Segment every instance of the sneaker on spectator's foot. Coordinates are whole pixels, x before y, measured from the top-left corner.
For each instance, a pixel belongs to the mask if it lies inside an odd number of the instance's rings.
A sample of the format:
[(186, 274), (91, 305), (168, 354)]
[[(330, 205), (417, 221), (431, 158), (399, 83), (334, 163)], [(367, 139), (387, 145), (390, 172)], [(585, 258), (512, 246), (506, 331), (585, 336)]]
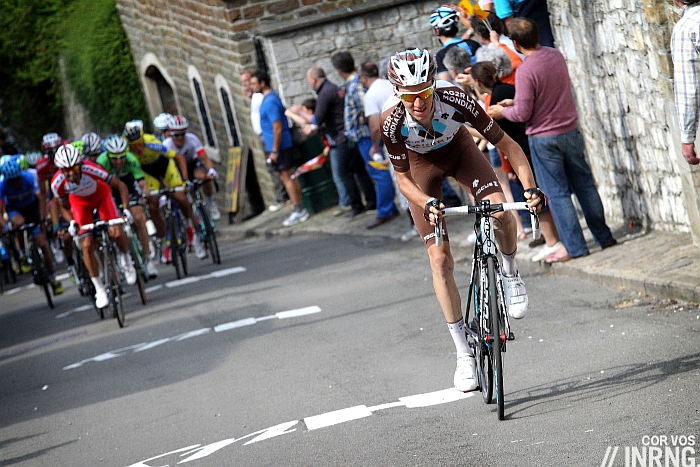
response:
[(149, 279), (153, 279), (157, 277), (158, 273), (157, 269), (151, 260), (149, 259), (146, 263), (146, 272), (148, 276)]
[(52, 290), (54, 295), (58, 295), (63, 294), (64, 290), (61, 283), (57, 280), (53, 280), (51, 283)]
[(196, 235), (194, 241), (194, 250), (197, 258), (199, 259), (203, 259), (207, 257), (207, 252), (198, 235)]
[(288, 227), (286, 226), (291, 226), (299, 223), (304, 222), (311, 216), (306, 209), (302, 209), (301, 211), (297, 212), (292, 212), (288, 219), (283, 222), (283, 226)]
[(406, 231), (401, 237), (401, 241), (406, 242), (414, 238), (419, 236), (419, 232), (417, 230), (415, 226), (413, 226), (410, 230)]
[(67, 269), (71, 282), (74, 284), (78, 283), (79, 281), (76, 265), (69, 265), (68, 264)]
[(162, 253), (160, 261), (164, 264), (169, 264), (171, 261), (171, 248), (168, 246), (166, 246), (162, 248)]
[(220, 219), (221, 215), (218, 207), (214, 199), (213, 198), (209, 198), (207, 202), (207, 204), (212, 220), (216, 221)]
[(186, 228), (187, 235), (188, 241), (188, 246), (192, 247), (194, 245), (194, 241), (195, 233), (193, 225), (188, 225)]
[(106, 290), (102, 289), (102, 290), (97, 291), (95, 297), (95, 305), (98, 309), (107, 307), (109, 303), (109, 302)]
[(285, 204), (284, 202), (275, 202), (275, 203), (269, 206), (268, 209), (271, 212), (276, 212), (283, 208)]
[(468, 355), (464, 356), (458, 357), (456, 371), (454, 377), (454, 382), (455, 388), (463, 392), (467, 392), (475, 390), (478, 387), (476, 375), (476, 366), (475, 357)]
[(520, 319), (524, 317), (528, 309), (528, 298), (524, 283), (521, 278), (519, 272), (512, 276), (502, 274), (504, 289), (505, 289), (506, 303), (508, 314), (515, 319)]

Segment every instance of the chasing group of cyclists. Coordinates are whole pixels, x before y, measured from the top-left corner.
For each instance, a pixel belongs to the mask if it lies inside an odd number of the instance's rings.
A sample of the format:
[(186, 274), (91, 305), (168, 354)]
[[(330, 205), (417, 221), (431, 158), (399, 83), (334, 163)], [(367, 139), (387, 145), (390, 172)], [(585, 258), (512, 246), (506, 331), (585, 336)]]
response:
[[(113, 134), (103, 139), (95, 133), (88, 133), (75, 141), (64, 140), (57, 132), (43, 135), (41, 146), (43, 153), (35, 150), (15, 155), (5, 155), (0, 158), (0, 230), (3, 242), (14, 241), (4, 233), (19, 229), (26, 224), (35, 224), (32, 234), (35, 245), (41, 250), (54, 296), (63, 293), (62, 284), (56, 278), (56, 263), (65, 258), (71, 281), (78, 282), (72, 237), (77, 237), (85, 266), (95, 287), (95, 305), (100, 309), (108, 305), (108, 297), (99, 275), (99, 264), (95, 254), (96, 245), (92, 233), (81, 228), (97, 219), (105, 221), (121, 218), (130, 223), (141, 245), (144, 254), (145, 270), (150, 279), (159, 275), (155, 263), (156, 250), (161, 251), (160, 262), (169, 264), (172, 254), (160, 210), (161, 201), (158, 192), (162, 186), (195, 188), (191, 180), (212, 181), (218, 179), (218, 174), (197, 136), (188, 131), (189, 121), (181, 115), (160, 114), (153, 122), (156, 134), (145, 133), (143, 121), (137, 120), (127, 121), (121, 134)], [(193, 207), (185, 191), (177, 191), (173, 196), (185, 219), (188, 244), (201, 260), (208, 254), (193, 226)], [(119, 261), (128, 284), (136, 283), (137, 273), (128, 249), (128, 238), (120, 225), (113, 225), (108, 230), (119, 251)], [(204, 193), (210, 217), (217, 221), (221, 215), (213, 197), (213, 183), (203, 183), (200, 188)], [(17, 266), (23, 273), (31, 269), (25, 257), (20, 256)]]

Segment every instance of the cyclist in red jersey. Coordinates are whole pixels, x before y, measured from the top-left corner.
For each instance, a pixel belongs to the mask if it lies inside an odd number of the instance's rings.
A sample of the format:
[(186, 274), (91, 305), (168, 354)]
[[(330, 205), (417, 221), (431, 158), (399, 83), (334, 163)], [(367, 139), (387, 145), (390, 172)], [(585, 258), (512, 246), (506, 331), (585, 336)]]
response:
[(48, 187), (52, 178), (58, 170), (54, 164), (54, 156), (56, 151), (61, 145), (70, 143), (67, 141), (64, 142), (61, 136), (56, 133), (48, 133), (43, 136), (41, 146), (44, 153), (43, 157), (37, 162), (35, 167), (39, 185), (39, 210), (42, 221), (46, 219), (49, 215), (54, 235), (63, 240), (63, 246), (62, 250), (66, 260), (68, 272), (73, 283), (77, 282), (77, 270), (74, 263), (73, 254), (73, 243), (71, 237), (65, 230), (65, 224), (61, 223), (59, 203), (52, 203), (48, 204), (52, 197), (52, 193)]
[[(80, 151), (72, 145), (65, 145), (58, 148), (55, 157), (55, 165), (60, 170), (54, 176), (51, 182), (51, 188), (60, 203), (62, 214), (70, 223), (69, 231), (71, 235), (79, 235), (84, 261), (96, 290), (96, 305), (99, 309), (108, 305), (106, 290), (99, 278), (99, 264), (94, 254), (95, 248), (94, 237), (88, 232), (79, 230), (80, 226), (93, 222), (93, 210), (97, 210), (101, 220), (106, 221), (119, 218), (115, 204), (111, 194), (111, 188), (117, 190), (124, 206), (129, 206), (129, 194), (126, 185), (117, 178), (112, 176), (98, 164), (88, 161), (83, 161)], [(136, 272), (128, 251), (128, 240), (121, 227), (117, 225), (109, 227), (109, 235), (113, 238), (120, 252), (119, 259), (124, 270), (128, 284), (134, 284), (136, 280)], [(131, 214), (125, 207), (123, 214), (129, 221), (133, 221)]]
[[(443, 182), (447, 176), (453, 176), (478, 201), (487, 199), (494, 203), (504, 203), (506, 199), (490, 163), (475, 144), (465, 124), (471, 125), (488, 140), (506, 154), (526, 190), (525, 196), (529, 205), (534, 208), (544, 201), (544, 196), (537, 188), (527, 159), (519, 145), (506, 135), (470, 95), (446, 81), (436, 80), (436, 64), (427, 50), (410, 49), (392, 56), (388, 65), (388, 78), (394, 87), (394, 95), (388, 99), (383, 108), (381, 120), (382, 137), (396, 172), (397, 184), (408, 201), (415, 225), (423, 239), (429, 255), (435, 292), (457, 350), (457, 368), (454, 379), (455, 388), (466, 392), (477, 388), (474, 357), (466, 339), (464, 319), (461, 313), (461, 299), (454, 277), (454, 262), (440, 209), (445, 207), (441, 200)], [(511, 212), (496, 213), (496, 239), (502, 255), (502, 274), (508, 312), (513, 318), (520, 319), (526, 314), (528, 304), (527, 295), (515, 261), (517, 246), (516, 222)], [(443, 246), (436, 246), (434, 228), (439, 222), (444, 233)]]

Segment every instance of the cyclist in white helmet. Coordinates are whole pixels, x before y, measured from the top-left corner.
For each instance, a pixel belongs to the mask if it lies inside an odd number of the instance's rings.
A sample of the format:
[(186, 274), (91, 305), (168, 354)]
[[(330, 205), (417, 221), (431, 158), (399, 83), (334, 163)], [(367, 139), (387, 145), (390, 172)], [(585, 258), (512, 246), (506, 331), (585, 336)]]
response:
[(83, 145), (83, 154), (89, 161), (95, 162), (97, 158), (102, 152), (102, 146), (103, 142), (99, 135), (93, 132), (84, 134), (81, 138)]
[[(382, 137), (396, 172), (397, 185), (408, 201), (415, 226), (423, 238), (429, 255), (435, 292), (457, 349), (457, 368), (454, 379), (455, 386), (462, 391), (471, 391), (477, 387), (474, 358), (466, 339), (464, 319), (461, 313), (461, 298), (453, 275), (454, 263), (447, 234), (440, 209), (443, 209), (441, 184), (448, 175), (453, 177), (479, 201), (487, 198), (493, 203), (502, 203), (506, 200), (490, 163), (475, 144), (465, 124), (471, 125), (488, 140), (506, 154), (526, 190), (526, 199), (532, 208), (544, 201), (544, 196), (537, 188), (528, 162), (520, 146), (504, 133), (469, 94), (445, 81), (435, 81), (436, 65), (427, 50), (410, 49), (394, 55), (390, 60), (387, 69), (388, 78), (394, 87), (394, 95), (388, 99), (384, 106), (381, 119)], [(515, 261), (517, 246), (516, 223), (511, 211), (494, 214), (500, 227), (495, 233), (502, 256), (502, 273), (508, 311), (513, 318), (522, 318), (527, 310), (527, 295)], [(436, 246), (434, 228), (439, 222), (442, 227), (444, 238), (443, 246)]]
[[(125, 185), (117, 178), (112, 176), (102, 167), (90, 161), (84, 161), (79, 150), (70, 144), (57, 148), (54, 163), (59, 170), (54, 176), (51, 182), (51, 188), (60, 204), (63, 217), (70, 222), (69, 234), (79, 236), (85, 264), (96, 290), (96, 307), (105, 308), (108, 303), (107, 293), (99, 277), (99, 266), (95, 253), (95, 241), (90, 232), (81, 231), (79, 227), (93, 222), (93, 210), (96, 209), (101, 219), (105, 221), (119, 218), (111, 192), (112, 188), (118, 190), (123, 206), (128, 206), (129, 194)], [(128, 240), (121, 227), (117, 225), (109, 227), (109, 235), (114, 238), (120, 253), (120, 262), (125, 271), (127, 284), (135, 284), (137, 276), (128, 249)], [(133, 221), (131, 213), (125, 208), (122, 213), (129, 221)]]
[[(167, 148), (175, 151), (184, 156), (187, 162), (188, 170), (190, 176), (200, 180), (213, 180), (218, 179), (218, 173), (214, 167), (214, 163), (209, 159), (203, 146), (198, 137), (194, 134), (188, 131), (189, 126), (189, 122), (184, 116), (176, 115), (167, 120), (167, 125), (169, 136), (163, 143)], [(211, 183), (203, 184), (203, 190), (208, 199), (208, 208), (211, 214), (213, 220), (218, 220), (221, 216), (219, 210), (213, 197), (213, 187)]]
[(153, 120), (154, 132), (154, 136), (158, 139), (162, 141), (166, 139), (170, 136), (168, 130), (167, 125), (168, 119), (172, 118), (172, 115), (168, 113), (161, 113)]

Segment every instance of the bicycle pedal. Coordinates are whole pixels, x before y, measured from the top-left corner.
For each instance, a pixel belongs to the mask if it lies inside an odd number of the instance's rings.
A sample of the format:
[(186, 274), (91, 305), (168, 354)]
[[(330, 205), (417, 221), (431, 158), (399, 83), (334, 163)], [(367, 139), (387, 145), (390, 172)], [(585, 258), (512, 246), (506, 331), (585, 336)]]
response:
[(507, 339), (508, 340), (510, 341), (515, 340), (515, 336), (513, 332), (510, 332)]

